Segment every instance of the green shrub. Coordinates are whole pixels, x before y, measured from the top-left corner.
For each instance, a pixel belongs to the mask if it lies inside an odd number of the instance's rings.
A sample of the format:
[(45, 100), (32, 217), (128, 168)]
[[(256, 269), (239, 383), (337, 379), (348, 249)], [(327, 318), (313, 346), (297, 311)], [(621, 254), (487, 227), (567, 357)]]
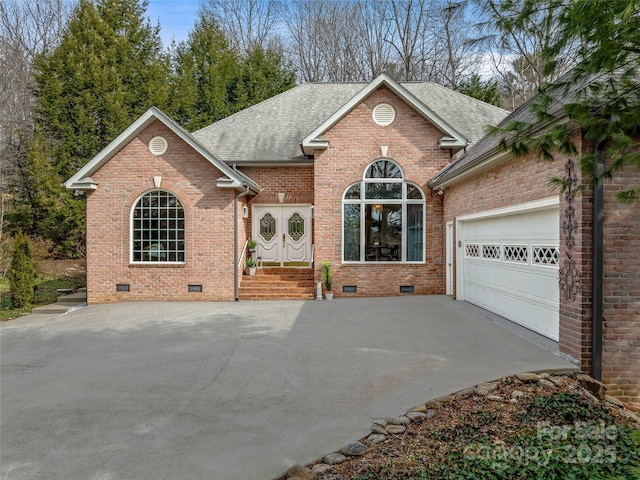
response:
[(15, 238), (11, 263), (8, 274), (10, 285), (11, 299), (14, 308), (21, 308), (29, 305), (33, 302), (35, 291), (36, 274), (31, 258), (28, 238), (20, 229)]

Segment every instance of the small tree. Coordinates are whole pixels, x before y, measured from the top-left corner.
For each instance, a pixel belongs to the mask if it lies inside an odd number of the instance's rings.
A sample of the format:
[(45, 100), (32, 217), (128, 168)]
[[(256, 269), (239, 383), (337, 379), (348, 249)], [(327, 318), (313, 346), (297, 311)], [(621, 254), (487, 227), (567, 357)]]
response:
[(30, 305), (34, 298), (34, 294), (36, 274), (31, 257), (28, 238), (20, 229), (15, 238), (11, 264), (8, 277), (9, 277), (12, 303), (14, 308), (21, 308)]

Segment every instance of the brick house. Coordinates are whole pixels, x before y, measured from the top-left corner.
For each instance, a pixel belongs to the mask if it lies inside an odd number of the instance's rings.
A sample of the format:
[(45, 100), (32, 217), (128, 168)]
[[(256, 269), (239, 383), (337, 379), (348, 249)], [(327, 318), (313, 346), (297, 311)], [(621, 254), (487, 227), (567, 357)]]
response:
[[(314, 298), (321, 262), (331, 262), (335, 297), (444, 294), (475, 304), (549, 340), (587, 372), (603, 378), (613, 394), (628, 402), (639, 402), (640, 274), (640, 214), (635, 206), (621, 205), (611, 198), (615, 185), (638, 183), (637, 171), (623, 171), (604, 191), (603, 241), (594, 240), (592, 194), (565, 195), (546, 187), (549, 177), (568, 177), (576, 187), (581, 183), (580, 172), (568, 158), (545, 164), (533, 158), (515, 158), (497, 149), (496, 139), (484, 136), (484, 126), (504, 122), (508, 112), (431, 83), (398, 83), (384, 73), (368, 84), (305, 84), (190, 134), (156, 108), (150, 109), (69, 180), (65, 186), (87, 196), (88, 303), (158, 300), (231, 300), (249, 298)], [(258, 275), (242, 275), (250, 237), (257, 241)], [(604, 245), (604, 262), (594, 268), (596, 245)], [(524, 119), (528, 111), (522, 107), (506, 119)], [(601, 298), (601, 314), (594, 314), (592, 298)], [(576, 131), (577, 144), (584, 150), (591, 148)]]

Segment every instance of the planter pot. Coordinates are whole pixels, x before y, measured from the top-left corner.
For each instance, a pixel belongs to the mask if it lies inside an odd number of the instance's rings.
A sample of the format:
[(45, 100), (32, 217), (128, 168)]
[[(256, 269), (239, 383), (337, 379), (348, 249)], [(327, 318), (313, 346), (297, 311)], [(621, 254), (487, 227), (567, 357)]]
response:
[(325, 296), (326, 300), (331, 300), (329, 301), (333, 300), (333, 293), (331, 292), (325, 292)]
[(249, 267), (249, 276), (250, 274), (252, 276), (256, 274), (257, 268), (258, 267)]

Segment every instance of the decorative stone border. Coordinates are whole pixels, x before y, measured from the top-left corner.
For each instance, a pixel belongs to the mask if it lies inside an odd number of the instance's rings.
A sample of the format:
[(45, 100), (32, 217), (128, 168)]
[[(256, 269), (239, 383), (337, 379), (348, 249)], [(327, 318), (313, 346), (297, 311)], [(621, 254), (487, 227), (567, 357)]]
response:
[(574, 378), (586, 389), (585, 393), (595, 402), (604, 401), (622, 408), (622, 415), (630, 417), (640, 424), (640, 418), (632, 412), (625, 409), (623, 402), (606, 394), (606, 385), (586, 375), (566, 370), (532, 373), (522, 373), (481, 384), (421, 404), (409, 410), (403, 415), (397, 417), (376, 419), (372, 422), (370, 434), (361, 440), (348, 444), (338, 451), (327, 454), (322, 459), (312, 463), (312, 467), (293, 465), (279, 480), (341, 480), (341, 475), (331, 475), (334, 466), (365, 454), (369, 450), (369, 446), (381, 443), (391, 436), (404, 433), (411, 422), (421, 422), (434, 418), (441, 407), (458, 399), (467, 399), (474, 395), (492, 402), (510, 403), (518, 403), (526, 393), (516, 388), (512, 390), (509, 399), (492, 393), (504, 382), (509, 381), (514, 384), (532, 385), (551, 390), (564, 385), (566, 376), (575, 374)]

